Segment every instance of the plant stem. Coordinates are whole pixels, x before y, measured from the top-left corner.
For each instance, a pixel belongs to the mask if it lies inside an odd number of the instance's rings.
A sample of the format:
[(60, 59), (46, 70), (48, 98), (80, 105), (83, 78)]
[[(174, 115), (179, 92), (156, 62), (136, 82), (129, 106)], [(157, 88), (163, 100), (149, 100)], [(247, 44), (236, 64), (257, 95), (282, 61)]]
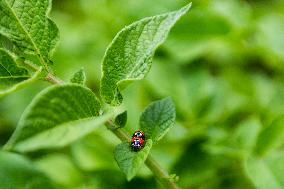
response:
[[(179, 188), (173, 180), (172, 178), (171, 180), (169, 173), (153, 158), (151, 154), (149, 154), (145, 162), (146, 166), (150, 169), (155, 176), (158, 181), (166, 188), (171, 189), (179, 189)], [(111, 120), (109, 120), (109, 121), (105, 123), (105, 126), (113, 133), (122, 141), (130, 141), (130, 137), (128, 133), (124, 129), (120, 128), (116, 128)], [(51, 83), (52, 84), (61, 84), (65, 82), (59, 78), (55, 76), (51, 73), (50, 73), (46, 76), (45, 80)]]
[(149, 154), (145, 162), (145, 163), (149, 169), (153, 172), (155, 176), (160, 183), (167, 188), (174, 189), (180, 189), (172, 178), (171, 179), (169, 173), (155, 160), (151, 154)]
[(48, 73), (46, 77), (43, 79), (53, 84), (62, 84), (65, 82), (51, 73)]
[(108, 121), (105, 125), (106, 125), (106, 127), (118, 137), (121, 141), (125, 141), (130, 142), (130, 138), (128, 133), (124, 130), (120, 128), (116, 128), (113, 123), (112, 121)]
[[(57, 77), (53, 74), (50, 72), (45, 76), (44, 80), (45, 80), (51, 83), (52, 84), (63, 84), (64, 82), (64, 81)], [(23, 61), (23, 64), (27, 66), (33, 70), (33, 71), (37, 71), (41, 68), (40, 67), (28, 61)]]
[[(151, 154), (149, 154), (145, 162), (146, 166), (150, 169), (155, 176), (158, 181), (166, 188), (173, 189), (179, 189), (179, 188), (173, 180), (172, 178), (171, 180), (169, 173), (155, 160)], [(122, 141), (130, 141), (130, 137), (128, 133), (124, 129), (120, 128), (115, 128), (114, 124), (110, 121), (109, 121), (105, 124), (108, 129), (112, 132)]]

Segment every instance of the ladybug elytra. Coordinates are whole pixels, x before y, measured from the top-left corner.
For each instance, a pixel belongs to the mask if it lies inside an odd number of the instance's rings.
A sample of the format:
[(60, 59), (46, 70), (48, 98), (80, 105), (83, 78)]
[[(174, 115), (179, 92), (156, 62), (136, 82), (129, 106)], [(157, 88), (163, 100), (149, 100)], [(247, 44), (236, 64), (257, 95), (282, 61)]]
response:
[(145, 136), (144, 132), (140, 131), (135, 131), (132, 136), (131, 144), (130, 145), (133, 151), (137, 151), (136, 152), (140, 150), (144, 147), (145, 140)]
[(135, 137), (140, 138), (144, 140), (145, 140), (145, 136), (144, 132), (140, 131), (135, 131), (133, 135), (132, 134), (132, 138)]
[(134, 151), (138, 151), (142, 148), (144, 147), (144, 140), (141, 138), (137, 137), (133, 137), (131, 141), (131, 147)]

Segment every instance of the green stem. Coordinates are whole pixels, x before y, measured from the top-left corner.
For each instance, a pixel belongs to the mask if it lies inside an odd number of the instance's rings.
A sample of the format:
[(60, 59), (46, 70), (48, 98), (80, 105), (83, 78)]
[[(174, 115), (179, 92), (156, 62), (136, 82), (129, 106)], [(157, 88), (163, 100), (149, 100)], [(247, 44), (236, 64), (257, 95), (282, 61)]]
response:
[(45, 80), (53, 84), (62, 84), (65, 82), (51, 73), (48, 73), (44, 79)]
[[(64, 81), (57, 77), (53, 74), (50, 72), (48, 72), (48, 73), (43, 79), (51, 83), (52, 84), (63, 84), (64, 82)], [(34, 71), (38, 71), (40, 69), (39, 66), (36, 65), (26, 60), (22, 62), (24, 63), (23, 64), (27, 66), (33, 70)]]
[[(158, 181), (165, 187), (163, 188), (174, 189), (179, 189), (179, 188), (173, 180), (172, 178), (171, 180), (169, 173), (153, 158), (151, 154), (149, 154), (145, 162), (146, 166), (150, 169), (155, 176)], [(130, 141), (130, 135), (124, 129), (120, 128), (116, 128), (111, 120), (109, 120), (109, 121), (105, 123), (105, 126), (113, 133), (122, 141)], [(61, 84), (65, 82), (58, 78), (51, 73), (49, 73), (45, 79), (47, 81), (53, 84)]]
[(172, 178), (171, 179), (169, 173), (162, 167), (160, 165), (153, 157), (151, 154), (149, 154), (145, 162), (146, 166), (151, 170), (162, 185), (166, 187), (164, 188), (176, 189), (180, 189)]
[(106, 127), (118, 137), (121, 141), (125, 141), (130, 142), (130, 137), (129, 135), (125, 130), (118, 128), (115, 127), (112, 121), (108, 121), (105, 125), (106, 125)]

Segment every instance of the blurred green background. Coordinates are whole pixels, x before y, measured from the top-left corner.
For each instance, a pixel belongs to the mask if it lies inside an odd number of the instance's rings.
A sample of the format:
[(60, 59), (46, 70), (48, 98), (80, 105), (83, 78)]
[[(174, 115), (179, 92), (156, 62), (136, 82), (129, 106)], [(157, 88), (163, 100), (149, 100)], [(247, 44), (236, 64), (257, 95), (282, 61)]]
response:
[[(156, 52), (151, 71), (145, 80), (136, 82), (123, 92), (128, 114), (127, 130), (131, 133), (138, 127), (139, 116), (147, 104), (154, 100), (169, 96), (173, 98), (177, 111), (177, 121), (175, 126), (159, 144), (153, 147), (151, 153), (169, 172), (179, 175), (179, 185), (183, 188), (201, 189), (210, 188), (249, 188), (284, 188), (284, 45), (284, 0), (193, 0), (192, 9), (174, 27), (167, 40)], [(83, 67), (87, 74), (87, 84), (95, 93), (99, 95), (99, 82), (101, 75), (101, 63), (105, 50), (117, 32), (126, 25), (145, 17), (175, 10), (185, 5), (189, 1), (175, 0), (53, 0), (52, 18), (59, 28), (61, 40), (53, 59), (55, 73), (67, 81), (78, 70)], [(63, 149), (37, 152), (26, 154), (36, 166), (62, 188), (78, 189), (113, 188), (162, 188), (156, 182), (151, 172), (144, 166), (139, 173), (131, 182), (127, 182), (124, 175), (119, 169), (113, 157), (113, 148), (120, 142), (113, 134), (102, 126), (99, 130)], [(4, 145), (14, 130), (22, 112), (36, 94), (49, 84), (42, 82), (38, 82), (27, 88), (0, 99), (0, 145)]]

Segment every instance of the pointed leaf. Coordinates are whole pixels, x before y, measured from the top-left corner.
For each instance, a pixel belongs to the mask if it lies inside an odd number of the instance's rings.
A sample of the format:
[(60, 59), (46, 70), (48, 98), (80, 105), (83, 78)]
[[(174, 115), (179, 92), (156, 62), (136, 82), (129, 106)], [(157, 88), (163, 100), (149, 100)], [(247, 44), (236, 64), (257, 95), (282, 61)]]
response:
[(122, 128), (126, 125), (127, 121), (127, 111), (124, 111), (124, 112), (120, 114), (115, 118), (115, 123), (114, 121), (116, 128)]
[(284, 119), (281, 115), (281, 117), (275, 120), (267, 127), (262, 130), (259, 135), (257, 141), (256, 148), (255, 150), (258, 155), (264, 155), (266, 154), (273, 149), (274, 149), (280, 146), (284, 143), (283, 141), (284, 139)]
[(131, 180), (137, 173), (142, 165), (146, 159), (152, 146), (152, 140), (150, 139), (148, 140), (147, 140), (144, 148), (137, 152), (135, 152), (131, 149), (130, 144), (129, 142), (124, 142), (116, 146), (114, 153), (116, 161), (117, 161), (118, 165), (122, 171), (126, 174), (127, 178), (127, 180)]
[(28, 151), (41, 148), (58, 147), (64, 146), (77, 139), (87, 134), (112, 117), (116, 116), (117, 114), (121, 113), (121, 110), (115, 109), (108, 114), (98, 117), (100, 109), (100, 104), (95, 95), (89, 89), (77, 84), (69, 84), (65, 85), (53, 86), (46, 89), (39, 94), (35, 98), (25, 111), (15, 131), (6, 146), (7, 149), (13, 149), (19, 151)]
[(140, 126), (141, 130), (145, 132), (145, 136), (147, 139), (149, 138), (153, 140), (153, 144), (159, 140), (168, 132), (170, 128), (174, 125), (176, 116), (174, 103), (173, 102), (170, 98), (166, 98), (161, 100), (153, 102), (149, 105), (146, 108), (140, 117)]
[(54, 186), (47, 177), (46, 175), (45, 175), (36, 168), (34, 166), (31, 162), (22, 156), (16, 154), (0, 151), (0, 181), (1, 185), (0, 188), (7, 189), (24, 189), (22, 188), (29, 189), (33, 189), (37, 188), (44, 189), (51, 189), (55, 188)]
[(25, 68), (19, 67), (13, 57), (9, 53), (2, 49), (0, 49), (0, 97), (10, 93), (20, 88), (25, 86), (30, 83), (38, 79), (39, 74), (42, 70), (37, 71), (32, 77)]
[(47, 69), (51, 55), (57, 43), (59, 37), (59, 33), (55, 23), (50, 20), (47, 16), (51, 8), (51, 0), (0, 0), (0, 34), (8, 38), (24, 53), (37, 55), (39, 59), (41, 64)]
[(245, 165), (245, 169), (246, 173), (251, 180), (255, 187), (259, 189), (268, 189), (266, 188), (275, 189), (280, 189), (284, 188), (284, 157), (284, 153), (282, 152), (280, 152), (269, 154), (269, 156), (264, 158), (250, 157), (246, 160)]
[(152, 58), (156, 49), (166, 38), (170, 30), (179, 18), (189, 10), (191, 4), (190, 4), (176, 11), (156, 16), (145, 18), (130, 25), (121, 30), (114, 39), (108, 48), (105, 55), (102, 66), (103, 74), (101, 81), (101, 95), (106, 102), (113, 105), (117, 105), (121, 103), (122, 99), (120, 92), (120, 90), (124, 89), (131, 81), (143, 79), (149, 71), (152, 62)]
[(253, 117), (241, 122), (233, 136), (230, 136), (229, 139), (236, 147), (241, 149), (249, 153), (252, 151), (256, 144), (257, 138), (259, 133), (261, 129), (261, 125), (260, 121), (256, 118)]
[(85, 85), (86, 79), (86, 74), (83, 68), (81, 69), (73, 75), (73, 76), (70, 81), (72, 82), (70, 83), (75, 83), (83, 85)]

